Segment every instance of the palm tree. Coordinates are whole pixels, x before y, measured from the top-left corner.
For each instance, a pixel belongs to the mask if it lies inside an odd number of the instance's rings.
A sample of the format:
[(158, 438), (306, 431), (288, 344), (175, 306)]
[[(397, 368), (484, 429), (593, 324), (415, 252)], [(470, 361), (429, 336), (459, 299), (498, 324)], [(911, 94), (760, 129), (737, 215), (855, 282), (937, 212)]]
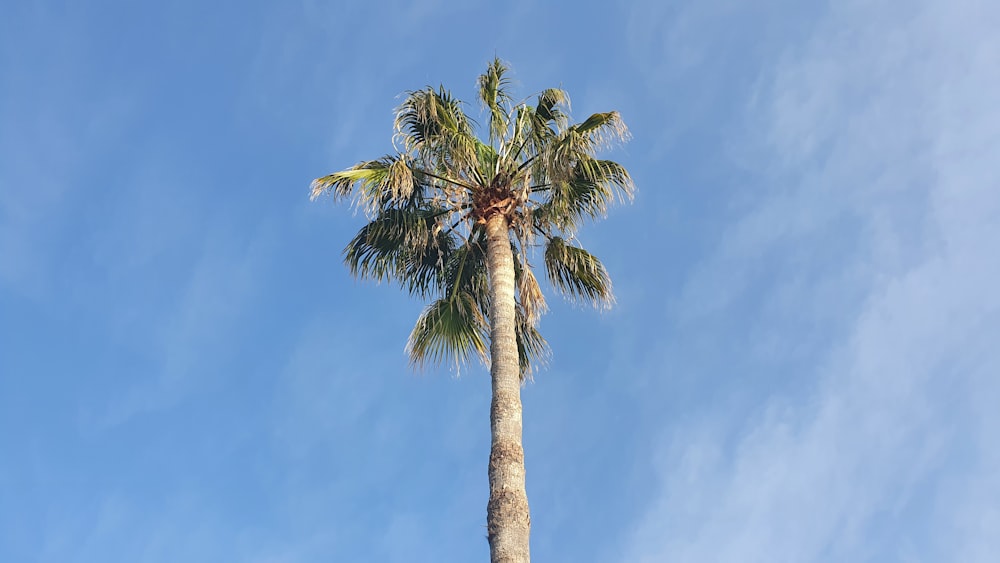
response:
[(371, 219), (344, 249), (345, 261), (354, 277), (398, 283), (411, 294), (433, 300), (420, 314), (406, 347), (414, 365), (450, 360), (458, 368), (477, 357), (490, 367), (492, 389), (487, 530), (492, 562), (529, 562), (529, 510), (525, 486), (520, 389), (533, 364), (547, 355), (547, 345), (537, 329), (537, 320), (547, 307), (529, 259), (541, 253), (550, 286), (575, 299), (606, 307), (613, 302), (611, 280), (600, 261), (575, 243), (574, 235), (584, 220), (603, 217), (612, 201), (631, 199), (634, 185), (626, 169), (615, 162), (596, 158), (598, 150), (628, 137), (627, 130), (618, 112), (596, 113), (580, 123), (569, 125), (569, 96), (561, 89), (542, 90), (534, 104), (514, 101), (509, 92), (508, 66), (496, 59), (478, 79), (478, 93), (488, 125), (488, 138), (480, 140), (461, 103), (442, 87), (409, 92), (396, 111), (394, 153), (314, 180), (312, 198), (328, 192), (336, 199), (352, 199)]

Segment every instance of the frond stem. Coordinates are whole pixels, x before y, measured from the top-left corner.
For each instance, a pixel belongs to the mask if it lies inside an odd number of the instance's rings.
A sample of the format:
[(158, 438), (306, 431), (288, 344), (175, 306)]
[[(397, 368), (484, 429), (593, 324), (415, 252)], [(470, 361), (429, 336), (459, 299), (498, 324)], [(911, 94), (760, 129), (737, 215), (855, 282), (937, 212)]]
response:
[(461, 263), (460, 263), (458, 271), (454, 280), (454, 284), (449, 299), (454, 300), (457, 294), (458, 287), (461, 285), (461, 277), (464, 270), (465, 263), (469, 253), (468, 251), (463, 254)]
[(437, 175), (422, 169), (416, 169), (421, 173), (431, 177), (463, 188), (470, 191), (475, 192), (476, 188), (464, 183), (451, 179)]
[[(452, 208), (447, 208), (427, 216), (427, 219), (432, 219), (446, 214), (455, 212), (457, 210)], [(458, 207), (457, 209), (461, 210), (465, 210), (471, 208), (473, 204), (469, 203)]]
[(515, 176), (530, 165), (533, 161), (537, 159), (539, 155), (536, 154), (528, 159), (517, 168), (514, 173)]
[[(442, 233), (442, 236), (445, 236), (449, 234), (456, 228), (461, 224), (466, 217), (464, 215), (463, 217), (450, 226), (449, 228)], [(465, 207), (470, 207), (468, 206), (462, 206)]]
[(512, 161), (516, 161), (527, 144), (530, 139), (530, 136), (526, 135), (518, 148), (517, 152), (512, 155), (509, 160)]

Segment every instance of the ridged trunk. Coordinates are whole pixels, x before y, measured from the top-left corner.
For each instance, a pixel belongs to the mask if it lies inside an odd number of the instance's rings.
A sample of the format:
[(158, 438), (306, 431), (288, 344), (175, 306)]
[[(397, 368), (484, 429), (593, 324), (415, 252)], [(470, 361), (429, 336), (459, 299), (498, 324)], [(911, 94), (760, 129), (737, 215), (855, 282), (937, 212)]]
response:
[(515, 273), (507, 219), (498, 212), (486, 221), (487, 247), (487, 265), (489, 278), (491, 305), (491, 364), (492, 398), (490, 415), (491, 425), (491, 450), (488, 469), (490, 493), (487, 509), (487, 530), (492, 563), (528, 563), (530, 559), (529, 546), (530, 518), (525, 483), (524, 454), (522, 443), (522, 407), (520, 395), (520, 374), (515, 325)]

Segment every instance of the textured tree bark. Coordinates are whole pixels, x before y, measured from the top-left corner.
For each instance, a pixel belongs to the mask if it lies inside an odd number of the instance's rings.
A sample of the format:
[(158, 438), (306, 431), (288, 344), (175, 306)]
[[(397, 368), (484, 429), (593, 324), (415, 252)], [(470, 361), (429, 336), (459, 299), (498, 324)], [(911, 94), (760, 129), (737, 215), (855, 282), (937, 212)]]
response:
[(492, 381), (491, 424), (491, 450), (488, 469), (490, 493), (487, 509), (487, 530), (492, 563), (528, 563), (530, 559), (529, 545), (530, 519), (525, 483), (524, 454), (522, 443), (522, 407), (520, 395), (520, 378), (515, 326), (515, 285), (513, 255), (510, 244), (507, 218), (501, 213), (496, 213), (487, 219), (487, 266), (489, 277), (491, 305), (491, 377)]

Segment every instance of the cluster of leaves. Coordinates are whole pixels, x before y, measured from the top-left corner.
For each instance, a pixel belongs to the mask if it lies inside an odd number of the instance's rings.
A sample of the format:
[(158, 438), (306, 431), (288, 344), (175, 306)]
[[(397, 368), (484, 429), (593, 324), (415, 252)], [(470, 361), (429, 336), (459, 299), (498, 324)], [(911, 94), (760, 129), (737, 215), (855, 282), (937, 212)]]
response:
[(489, 125), (485, 141), (476, 136), (475, 124), (466, 114), (461, 103), (442, 87), (411, 91), (396, 111), (394, 153), (314, 180), (312, 187), (313, 198), (328, 192), (338, 199), (351, 198), (371, 219), (347, 245), (343, 256), (354, 277), (395, 282), (415, 296), (431, 300), (414, 326), (407, 348), (414, 363), (453, 361), (457, 367), (477, 357), (488, 364), (490, 309), (484, 221), (493, 214), (502, 213), (508, 225), (515, 262), (517, 337), (523, 376), (548, 350), (537, 328), (538, 319), (547, 306), (528, 259), (533, 249), (541, 246), (548, 282), (567, 296), (603, 307), (614, 301), (610, 278), (599, 260), (573, 242), (576, 231), (585, 220), (603, 217), (612, 201), (632, 198), (633, 184), (628, 172), (614, 161), (597, 159), (595, 154), (610, 143), (626, 140), (628, 132), (617, 112), (597, 113), (578, 124), (569, 125), (569, 97), (562, 89), (547, 89), (538, 94), (534, 104), (514, 101), (508, 91), (507, 66), (495, 59), (478, 81), (479, 98)]

